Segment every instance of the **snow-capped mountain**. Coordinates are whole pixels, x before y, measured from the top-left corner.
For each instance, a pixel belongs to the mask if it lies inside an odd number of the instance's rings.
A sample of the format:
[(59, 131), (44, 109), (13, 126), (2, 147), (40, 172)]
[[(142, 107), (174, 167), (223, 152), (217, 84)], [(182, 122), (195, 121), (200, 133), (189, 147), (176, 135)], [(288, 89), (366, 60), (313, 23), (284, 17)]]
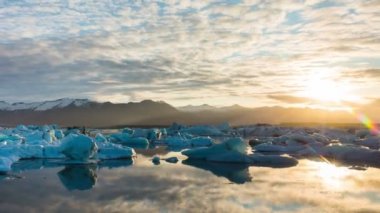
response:
[[(164, 102), (160, 101), (145, 100), (140, 102), (119, 103), (101, 102), (96, 102), (85, 99), (70, 99), (66, 98), (52, 101), (25, 103), (15, 103), (11, 104), (0, 101), (0, 127), (13, 126), (20, 124), (57, 124), (63, 126), (111, 127), (119, 126), (132, 125), (154, 126), (157, 125), (169, 125), (174, 122), (186, 124), (217, 124), (229, 122), (233, 125), (237, 125), (257, 123), (312, 122), (321, 122), (325, 123), (338, 121), (348, 123), (357, 121), (353, 116), (344, 111), (340, 112), (315, 109), (303, 108), (266, 107), (254, 108), (246, 108), (238, 105), (234, 105), (226, 107), (216, 107), (208, 105), (194, 106), (189, 106), (180, 108), (176, 108)], [(372, 112), (371, 116), (376, 120), (380, 120), (377, 106), (377, 110)]]
[(214, 110), (218, 108), (207, 104), (204, 104), (202, 105), (197, 106), (193, 105), (189, 105), (176, 108), (181, 111), (188, 112), (196, 112), (210, 110)]
[(64, 98), (56, 100), (52, 101), (36, 102), (29, 103), (19, 102), (11, 104), (3, 101), (0, 102), (0, 110), (6, 111), (27, 110), (42, 111), (59, 108), (63, 108), (71, 105), (79, 107), (79, 106), (83, 106), (91, 102), (87, 99), (76, 99)]
[(220, 107), (213, 106), (206, 104), (202, 104), (204, 105), (190, 105), (179, 107), (176, 108), (179, 110), (185, 112), (193, 112), (212, 111), (217, 111), (222, 112), (232, 110), (240, 110), (245, 108), (241, 106), (236, 104), (235, 105)]

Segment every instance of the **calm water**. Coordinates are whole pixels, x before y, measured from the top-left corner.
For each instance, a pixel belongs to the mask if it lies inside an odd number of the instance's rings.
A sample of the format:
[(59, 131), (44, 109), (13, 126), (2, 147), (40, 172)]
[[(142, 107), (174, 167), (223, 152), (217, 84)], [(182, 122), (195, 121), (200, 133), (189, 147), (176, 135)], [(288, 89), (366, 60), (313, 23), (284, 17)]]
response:
[[(63, 165), (59, 162), (42, 160), (28, 161), (23, 161), (16, 164), (12, 175), (6, 176), (0, 176), (0, 212), (46, 212), (51, 211), (66, 212), (71, 211), (84, 212), (220, 212), (380, 212), (380, 169), (370, 168), (366, 170), (355, 170), (344, 167), (336, 167), (327, 163), (302, 160), (297, 167), (281, 168), (249, 167), (242, 165), (209, 163), (197, 161), (189, 161), (178, 152), (168, 151), (163, 147), (154, 149), (138, 150), (138, 158), (134, 161), (123, 160), (103, 162), (99, 165)], [(164, 157), (176, 156), (180, 158), (179, 162), (174, 164), (161, 161), (161, 165), (154, 165), (151, 161), (151, 157), (156, 153)]]

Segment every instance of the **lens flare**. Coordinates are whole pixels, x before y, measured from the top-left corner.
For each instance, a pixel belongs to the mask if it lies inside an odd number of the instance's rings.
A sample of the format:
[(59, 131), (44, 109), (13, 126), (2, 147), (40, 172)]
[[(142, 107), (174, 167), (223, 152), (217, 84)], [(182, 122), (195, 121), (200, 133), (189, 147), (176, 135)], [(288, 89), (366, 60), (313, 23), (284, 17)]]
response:
[(364, 113), (356, 112), (352, 109), (350, 109), (349, 112), (357, 118), (365, 127), (369, 129), (371, 133), (377, 136), (378, 135), (380, 135), (380, 129), (373, 120), (372, 120), (366, 115)]

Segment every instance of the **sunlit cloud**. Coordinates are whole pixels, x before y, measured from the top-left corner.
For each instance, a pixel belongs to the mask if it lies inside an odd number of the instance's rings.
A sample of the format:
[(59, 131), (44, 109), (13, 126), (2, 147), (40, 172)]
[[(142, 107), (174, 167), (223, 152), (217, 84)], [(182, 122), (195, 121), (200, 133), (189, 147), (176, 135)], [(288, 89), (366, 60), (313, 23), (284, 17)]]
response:
[[(374, 1), (202, 1), (85, 1), (40, 1), (36, 3), (28, 1), (0, 1), (0, 66), (0, 96), (7, 101), (30, 101), (69, 97), (89, 98), (104, 101), (112, 100), (116, 102), (147, 99), (163, 100), (176, 105), (208, 103), (218, 105), (227, 105), (232, 101), (247, 106), (274, 105), (272, 94), (280, 92), (286, 94), (307, 98), (303, 79), (313, 73), (328, 69), (335, 78), (328, 81), (338, 82), (337, 75), (349, 82), (350, 96), (362, 99), (377, 97), (380, 49), (380, 21), (378, 15), (379, 4)], [(363, 78), (356, 70), (365, 70), (366, 83), (357, 82), (356, 74)], [(348, 71), (352, 74), (341, 74)]]

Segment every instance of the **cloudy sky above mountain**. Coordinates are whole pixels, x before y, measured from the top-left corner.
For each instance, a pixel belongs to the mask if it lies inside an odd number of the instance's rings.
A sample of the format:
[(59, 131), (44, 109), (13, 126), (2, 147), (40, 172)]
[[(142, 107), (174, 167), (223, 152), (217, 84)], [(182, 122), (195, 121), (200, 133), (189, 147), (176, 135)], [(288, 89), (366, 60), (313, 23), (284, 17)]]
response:
[(135, 0), (126, 1), (116, 0), (99, 1), (87, 0), (0, 0), (0, 98), (6, 101), (36, 101), (66, 97), (94, 99), (100, 101), (127, 102), (146, 99), (163, 100), (175, 105), (200, 104), (223, 105), (240, 104), (246, 106), (281, 105), (286, 106), (303, 106), (307, 105), (338, 106), (348, 103), (367, 103), (379, 97), (380, 83), (380, 0), (338, 0), (334, 1), (306, 0), (293, 1), (241, 0), (194, 1), (188, 0), (143, 1)]

